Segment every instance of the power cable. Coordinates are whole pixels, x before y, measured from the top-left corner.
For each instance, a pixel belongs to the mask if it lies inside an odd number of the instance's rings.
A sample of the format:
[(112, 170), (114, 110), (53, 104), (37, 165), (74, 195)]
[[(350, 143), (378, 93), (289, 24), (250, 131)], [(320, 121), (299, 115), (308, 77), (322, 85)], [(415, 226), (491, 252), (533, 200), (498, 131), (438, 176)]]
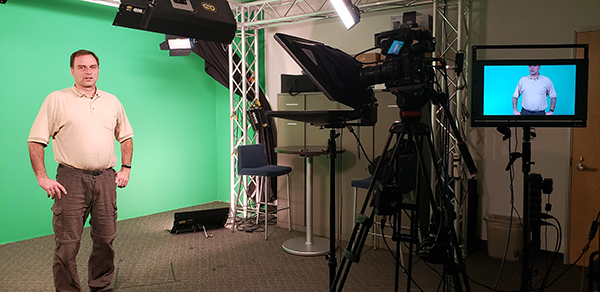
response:
[(356, 134), (352, 126), (348, 125), (347, 128), (350, 133), (352, 133), (356, 140), (363, 154), (369, 163), (369, 165), (374, 167), (373, 163), (369, 158), (362, 144), (360, 139)]
[[(541, 285), (540, 292), (542, 292), (544, 289), (550, 275), (550, 273), (558, 256), (558, 252), (560, 249), (562, 242), (562, 229), (559, 221), (553, 216), (546, 213), (547, 214), (545, 215), (550, 217), (546, 219), (553, 219), (558, 224), (556, 225), (548, 223), (547, 222), (545, 226), (551, 226), (555, 228), (557, 233), (557, 242), (555, 247), (554, 256), (549, 266), (547, 264), (547, 269), (542, 282)], [(546, 241), (547, 243), (547, 238)]]
[(600, 220), (600, 211), (597, 216), (595, 221), (592, 222), (592, 224), (588, 238), (588, 241), (584, 247), (581, 254), (579, 256), (574, 263), (570, 264), (568, 268), (566, 269), (554, 279), (551, 283), (546, 286), (540, 289), (544, 289), (550, 287), (568, 271), (577, 264), (584, 254), (586, 254), (589, 248), (591, 242), (594, 238), (598, 229), (598, 227), (600, 223), (598, 220)]

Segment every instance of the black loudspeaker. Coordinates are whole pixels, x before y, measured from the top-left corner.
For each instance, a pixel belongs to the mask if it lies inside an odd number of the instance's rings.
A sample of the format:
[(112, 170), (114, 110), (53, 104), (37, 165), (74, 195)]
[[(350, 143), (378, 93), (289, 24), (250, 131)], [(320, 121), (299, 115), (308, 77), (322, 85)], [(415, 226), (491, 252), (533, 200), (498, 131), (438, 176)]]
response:
[(193, 232), (203, 230), (203, 227), (207, 229), (212, 229), (222, 227), (225, 225), (229, 214), (229, 208), (225, 207), (226, 208), (211, 209), (207, 210), (184, 212), (175, 213), (173, 227), (170, 231), (172, 233), (178, 233)]
[(178, 36), (223, 43), (231, 43), (236, 31), (236, 22), (227, 0), (122, 0), (117, 14), (112, 25)]

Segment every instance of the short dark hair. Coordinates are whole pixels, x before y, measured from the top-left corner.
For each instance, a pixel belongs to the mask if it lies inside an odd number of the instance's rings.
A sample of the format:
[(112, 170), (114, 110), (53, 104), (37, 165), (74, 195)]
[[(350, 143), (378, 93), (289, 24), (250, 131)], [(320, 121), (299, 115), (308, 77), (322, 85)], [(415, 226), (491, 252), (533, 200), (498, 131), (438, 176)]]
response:
[(79, 50), (73, 53), (70, 58), (70, 68), (73, 68), (74, 64), (74, 59), (79, 56), (85, 55), (89, 55), (93, 56), (96, 60), (99, 67), (99, 59), (96, 55), (96, 54), (91, 51), (81, 49), (83, 50)]

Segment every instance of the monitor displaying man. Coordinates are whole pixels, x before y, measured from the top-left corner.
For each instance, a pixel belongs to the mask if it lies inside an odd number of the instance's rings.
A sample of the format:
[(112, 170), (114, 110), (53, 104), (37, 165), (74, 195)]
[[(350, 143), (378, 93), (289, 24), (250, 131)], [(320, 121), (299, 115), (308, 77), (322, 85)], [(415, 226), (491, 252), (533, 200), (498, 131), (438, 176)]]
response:
[[(540, 65), (528, 65), (529, 75), (525, 76), (520, 79), (513, 95), (513, 111), (515, 115), (551, 115), (554, 113), (556, 105), (557, 95), (552, 82), (548, 77), (540, 74)], [(518, 100), (522, 96), (521, 102), (522, 106), (520, 112), (517, 108)], [(550, 98), (550, 107), (548, 108), (547, 98)]]

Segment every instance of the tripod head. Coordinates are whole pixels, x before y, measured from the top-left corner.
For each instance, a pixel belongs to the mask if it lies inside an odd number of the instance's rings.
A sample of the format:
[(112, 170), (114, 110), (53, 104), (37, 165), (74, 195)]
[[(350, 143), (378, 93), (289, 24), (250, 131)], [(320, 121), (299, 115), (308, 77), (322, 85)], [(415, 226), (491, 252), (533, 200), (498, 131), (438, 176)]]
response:
[(418, 84), (400, 88), (398, 87), (389, 89), (390, 92), (396, 96), (396, 103), (400, 110), (400, 118), (406, 122), (419, 122), (422, 114), (422, 108), (430, 102), (431, 98), (431, 94), (432, 86), (429, 84)]

